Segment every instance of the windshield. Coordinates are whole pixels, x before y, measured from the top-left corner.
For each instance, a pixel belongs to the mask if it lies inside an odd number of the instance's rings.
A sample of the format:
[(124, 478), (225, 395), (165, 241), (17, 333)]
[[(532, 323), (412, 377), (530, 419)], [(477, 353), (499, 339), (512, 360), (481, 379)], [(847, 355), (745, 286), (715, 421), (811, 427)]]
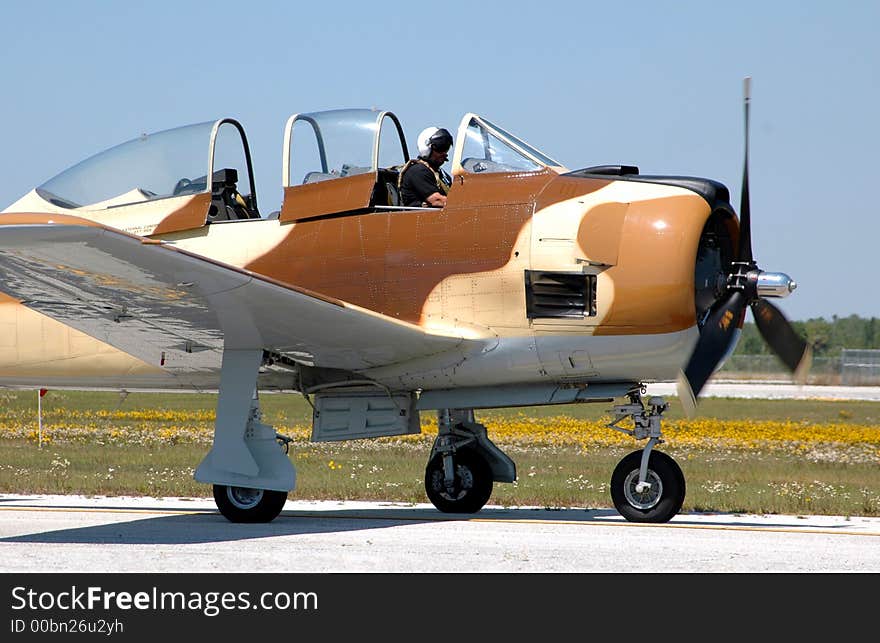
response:
[[(208, 121), (149, 134), (145, 134), (95, 155), (66, 170), (39, 186), (36, 191), (45, 199), (59, 206), (69, 208), (104, 208), (179, 195), (206, 191), (211, 158), (211, 135), (217, 121)], [(246, 161), (243, 136), (231, 120), (224, 120), (218, 127), (214, 149), (214, 168), (237, 168), (239, 181), (244, 186), (250, 184), (249, 165)]]
[(561, 167), (561, 163), (552, 159), (515, 136), (486, 120), (478, 117), (472, 117), (469, 122), (464, 138), (461, 156), (461, 166), (465, 171), (474, 173), (491, 172), (537, 171), (546, 166)]
[(517, 146), (543, 164), (549, 166), (553, 166), (562, 167), (561, 163), (547, 156), (521, 139), (510, 133), (486, 119), (481, 120), (487, 125), (516, 146)]

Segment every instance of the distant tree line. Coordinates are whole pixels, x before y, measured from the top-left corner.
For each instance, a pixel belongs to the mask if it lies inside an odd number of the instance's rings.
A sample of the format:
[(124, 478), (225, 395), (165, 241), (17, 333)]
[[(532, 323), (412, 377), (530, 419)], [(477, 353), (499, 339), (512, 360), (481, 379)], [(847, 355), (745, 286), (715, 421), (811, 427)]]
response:
[[(880, 318), (862, 318), (856, 315), (841, 317), (834, 315), (830, 321), (823, 318), (816, 318), (803, 321), (791, 321), (792, 325), (797, 332), (813, 345), (815, 357), (838, 357), (842, 349), (880, 349)], [(733, 355), (759, 355), (772, 353), (760, 335), (754, 323), (749, 321), (744, 324), (742, 336)]]

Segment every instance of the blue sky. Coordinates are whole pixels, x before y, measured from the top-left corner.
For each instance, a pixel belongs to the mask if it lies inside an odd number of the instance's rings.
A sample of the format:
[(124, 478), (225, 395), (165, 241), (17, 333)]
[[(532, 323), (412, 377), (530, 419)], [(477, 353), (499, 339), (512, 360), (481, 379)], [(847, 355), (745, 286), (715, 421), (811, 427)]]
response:
[(695, 175), (717, 179), (729, 186), (735, 207), (739, 204), (743, 155), (742, 77), (753, 76), (750, 182), (755, 256), (762, 269), (788, 272), (800, 284), (796, 293), (778, 304), (791, 319), (857, 315), (880, 317), (880, 292), (875, 275), (880, 248), (880, 208), (877, 200), (880, 99), (880, 2), (742, 1), (735, 3), (681, 2), (426, 2), (395, 5), (375, 2), (207, 2), (154, 0), (149, 3), (75, 1), (3, 0), (0, 4), (4, 137), (0, 208), (78, 160), (140, 134), (226, 116), (240, 120), (249, 136), (262, 212), (279, 207), (282, 134), (285, 121), (292, 113), (344, 107), (375, 107), (394, 111), (411, 141), (425, 125), (456, 127), (465, 112), (478, 112), (573, 168), (610, 163), (637, 164), (643, 173)]

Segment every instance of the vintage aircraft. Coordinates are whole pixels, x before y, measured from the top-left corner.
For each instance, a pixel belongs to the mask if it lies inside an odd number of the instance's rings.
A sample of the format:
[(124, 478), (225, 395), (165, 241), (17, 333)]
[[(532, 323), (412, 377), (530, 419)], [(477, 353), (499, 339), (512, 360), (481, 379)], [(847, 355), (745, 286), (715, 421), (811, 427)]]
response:
[(766, 297), (786, 297), (796, 286), (787, 275), (760, 271), (751, 254), (746, 150), (742, 205), (737, 219), (726, 186), (709, 179), (640, 175), (636, 166), (604, 165), (572, 171), (478, 114), (463, 116), (451, 155), (452, 186), (444, 209), (399, 206), (397, 176), (410, 154), (398, 118), (389, 111), (350, 109), (293, 115), (284, 128), (282, 209), (263, 217), (259, 212), (249, 148), (242, 125), (228, 118), (145, 135), (84, 160), (29, 192), (0, 215), (0, 326), (0, 386), (204, 390), (219, 390), (213, 446), (195, 472), (195, 480), (212, 484), (218, 510), (232, 522), (270, 521), (280, 513), (296, 476), (280, 435), (261, 421), (258, 390), (299, 391), (312, 402), (314, 441), (341, 440), (419, 433), (419, 412), (437, 409), (440, 427), (426, 467), (425, 484), (429, 500), (443, 512), (476, 512), (488, 501), (495, 481), (515, 481), (516, 464), (491, 441), (473, 409), (626, 400), (614, 407), (611, 427), (648, 442), (620, 461), (611, 479), (611, 496), (618, 511), (629, 521), (666, 522), (680, 510), (685, 494), (685, 478), (673, 458), (652, 448), (661, 441), (662, 398), (642, 399), (645, 382), (679, 380), (680, 397), (691, 410), (705, 382), (734, 347), (748, 304), (766, 341), (794, 372), (808, 363), (809, 348)]

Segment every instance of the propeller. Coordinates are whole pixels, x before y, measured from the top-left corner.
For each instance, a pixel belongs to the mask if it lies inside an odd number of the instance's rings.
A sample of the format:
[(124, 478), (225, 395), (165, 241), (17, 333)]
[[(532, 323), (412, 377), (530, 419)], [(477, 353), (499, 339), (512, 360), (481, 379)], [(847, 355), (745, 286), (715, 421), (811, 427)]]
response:
[(778, 308), (767, 301), (764, 297), (785, 297), (796, 288), (796, 284), (787, 274), (765, 272), (759, 269), (753, 258), (751, 240), (749, 187), (748, 182), (749, 148), (750, 87), (751, 79), (747, 77), (744, 82), (745, 150), (739, 226), (740, 231), (736, 257), (728, 274), (724, 290), (711, 306), (701, 329), (699, 338), (684, 370), (680, 372), (677, 383), (678, 394), (686, 414), (692, 417), (696, 410), (696, 399), (705, 384), (732, 348), (737, 329), (741, 327), (747, 306), (751, 308), (757, 329), (766, 343), (794, 375), (795, 380), (803, 384), (811, 362), (812, 350), (809, 344), (800, 337)]

